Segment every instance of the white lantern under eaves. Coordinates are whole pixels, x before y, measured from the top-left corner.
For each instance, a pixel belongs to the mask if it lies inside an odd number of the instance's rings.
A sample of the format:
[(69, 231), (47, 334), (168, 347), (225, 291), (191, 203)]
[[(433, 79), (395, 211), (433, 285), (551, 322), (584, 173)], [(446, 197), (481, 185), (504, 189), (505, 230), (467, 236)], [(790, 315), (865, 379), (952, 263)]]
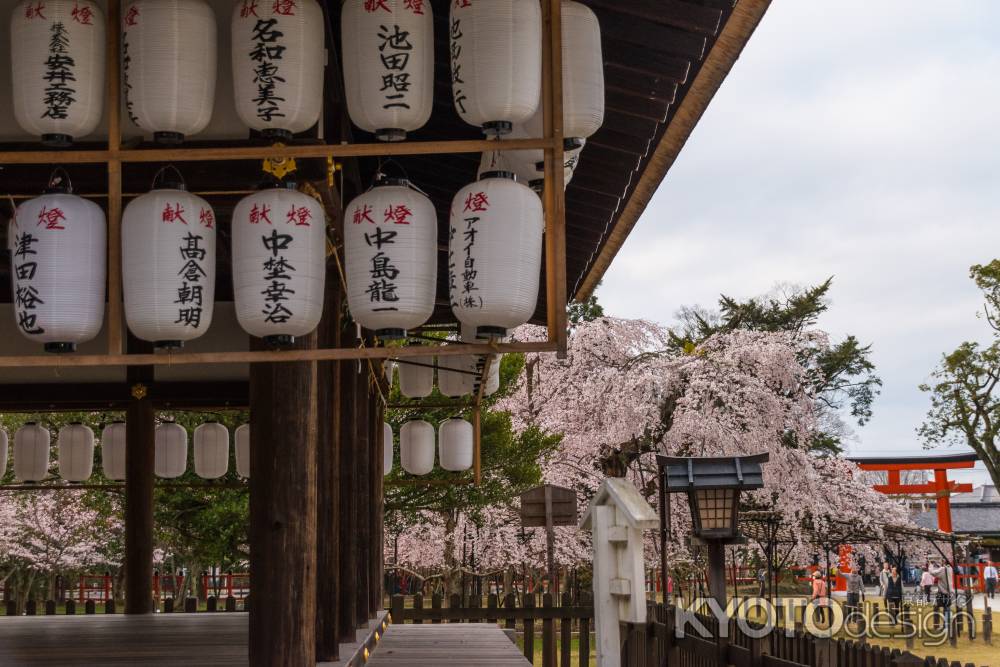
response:
[(457, 397), (472, 394), (478, 377), (477, 370), (477, 357), (473, 355), (448, 355), (437, 357), (438, 375), (438, 387), (441, 394), (450, 397)]
[(17, 207), (15, 218), (9, 229), (12, 265), (14, 313), (19, 332), (30, 340), (43, 344), (47, 352), (73, 352), (77, 344), (93, 339), (100, 331), (104, 317), (106, 266), (106, 221), (102, 209), (94, 202), (72, 195), (68, 180), (56, 179), (44, 195), (27, 201)]
[(321, 7), (315, 0), (241, 0), (234, 4), (231, 23), (233, 83), (236, 109), (241, 120), (249, 127), (272, 139), (287, 141), (295, 134), (307, 130), (317, 123), (322, 108), (323, 68), (325, 61), (324, 27), (325, 21)]
[(459, 190), (452, 202), (450, 218), (449, 260), (449, 282), (452, 311), (461, 323), (476, 327), (478, 336), (505, 336), (508, 330), (527, 323), (536, 308), (542, 257), (543, 213), (540, 198), (528, 187), (516, 182), (510, 172), (487, 172), (483, 178)]
[(14, 461), (13, 465), (15, 479), (20, 482), (39, 481), (44, 480), (48, 475), (50, 438), (50, 434), (48, 430), (34, 422), (28, 422), (16, 431), (14, 437)]
[(341, 38), (345, 92), (349, 116), (354, 124), (383, 141), (402, 141), (407, 134), (426, 125), (433, 107), (434, 81), (434, 52), (433, 17), (430, 0), (347, 0), (343, 5), (341, 17)]
[(562, 50), (563, 135), (576, 147), (580, 140), (592, 135), (603, 125), (605, 104), (604, 77), (604, 62), (602, 54), (600, 23), (593, 11), (582, 3), (569, 0), (561, 2)]
[[(522, 178), (521, 172), (517, 171), (519, 181), (525, 183), (537, 192), (542, 192), (544, 185), (544, 150), (526, 150), (524, 151), (508, 151), (508, 153), (519, 153), (524, 155), (523, 160), (528, 162), (529, 175), (526, 180)], [(572, 179), (579, 161), (580, 155), (586, 142), (586, 138), (564, 138), (563, 165), (563, 184), (565, 188)], [(512, 138), (541, 138), (544, 133), (542, 109), (541, 108), (522, 126), (515, 126)]]
[(394, 449), (393, 444), (393, 432), (392, 427), (384, 421), (383, 426), (383, 475), (385, 476), (391, 473), (393, 466)]
[(0, 478), (2, 478), (6, 473), (8, 458), (8, 451), (9, 444), (7, 431), (0, 427)]
[(454, 105), (459, 116), (470, 124), (481, 127), (487, 135), (509, 133), (513, 123), (522, 122), (531, 116), (538, 106), (541, 87), (542, 39), (542, 22), (540, 6), (538, 0), (463, 0), (452, 3), (450, 18), (450, 64)]
[(101, 448), (102, 468), (105, 477), (110, 480), (124, 480), (126, 476), (126, 423), (122, 421), (117, 421), (109, 424), (102, 431), (100, 443)]
[(286, 345), (314, 330), (322, 317), (326, 256), (325, 212), (316, 199), (294, 189), (277, 187), (260, 191), (243, 198), (236, 206), (232, 216), (232, 271), (236, 313), (241, 327), (251, 335), (262, 338), (271, 345)]
[(180, 143), (188, 136), (203, 131), (211, 119), (214, 104), (217, 72), (217, 29), (215, 15), (210, 5), (203, 0), (133, 0), (122, 7), (122, 72), (127, 115), (138, 127), (152, 133), (155, 141), (162, 143)]
[(453, 418), (442, 422), (439, 428), (438, 441), (440, 466), (444, 469), (451, 471), (462, 471), (470, 469), (473, 463), (473, 426), (468, 420)]
[(433, 392), (434, 377), (433, 358), (429, 357), (416, 361), (400, 360), (399, 365), (399, 376), (400, 392), (405, 396), (411, 398), (421, 398), (429, 395)]
[(10, 98), (17, 123), (24, 131), (40, 137), (43, 144), (60, 147), (69, 146), (73, 140), (93, 133), (101, 119), (105, 94), (105, 16), (99, 6), (89, 0), (26, 0), (15, 7), (11, 16), (11, 54), (12, 94)]
[(58, 435), (58, 463), (60, 476), (67, 481), (74, 482), (83, 482), (90, 478), (93, 470), (94, 448), (94, 435), (92, 430), (81, 423), (76, 422), (67, 425), (60, 429)]
[(235, 444), (235, 454), (237, 474), (241, 477), (246, 479), (250, 477), (250, 428), (249, 424), (243, 424), (235, 430), (234, 438)]
[(223, 424), (216, 422), (208, 422), (198, 426), (194, 431), (193, 437), (194, 443), (194, 468), (196, 475), (204, 479), (216, 479), (228, 473), (229, 457), (229, 431)]
[(176, 181), (137, 197), (124, 210), (122, 228), (123, 285), (126, 321), (131, 332), (139, 339), (152, 342), (159, 348), (180, 348), (184, 342), (202, 336), (208, 329), (213, 318), (216, 266), (216, 228), (214, 211), (207, 201), (186, 191), (182, 183)]
[(157, 477), (164, 478), (175, 478), (184, 474), (187, 464), (187, 455), (188, 445), (186, 428), (174, 422), (165, 422), (156, 426), (154, 434), (154, 472)]
[(405, 472), (415, 475), (425, 475), (432, 471), (434, 466), (435, 444), (435, 434), (433, 426), (428, 422), (421, 420), (412, 420), (403, 424), (400, 431), (400, 448), (401, 466)]
[(406, 180), (382, 179), (376, 186), (352, 200), (345, 210), (344, 228), (346, 287), (349, 307), (353, 319), (383, 339), (405, 338), (407, 330), (423, 325), (431, 316), (434, 308), (437, 273), (437, 216), (429, 198), (411, 187)]
[[(481, 378), (484, 364), (489, 360), (490, 365), (486, 380), (486, 385), (483, 390), (485, 395), (491, 395), (499, 389), (500, 379), (500, 366), (503, 355), (498, 354), (476, 356), (476, 368), (478, 375), (474, 380), (477, 384)], [(488, 342), (490, 338), (489, 334), (477, 338), (476, 328), (467, 324), (463, 324), (460, 331), (461, 341), (471, 344)], [(507, 342), (507, 337), (499, 337), (497, 342)]]

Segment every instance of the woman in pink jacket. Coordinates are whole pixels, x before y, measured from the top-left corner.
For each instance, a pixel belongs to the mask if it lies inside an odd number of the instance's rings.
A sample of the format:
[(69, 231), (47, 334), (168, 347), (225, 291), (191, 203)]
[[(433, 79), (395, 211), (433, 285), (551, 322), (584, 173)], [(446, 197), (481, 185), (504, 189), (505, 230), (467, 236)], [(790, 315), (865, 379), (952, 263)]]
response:
[(817, 619), (822, 622), (826, 622), (827, 608), (829, 605), (829, 599), (827, 596), (827, 583), (819, 570), (813, 571), (812, 590), (811, 599), (817, 610)]

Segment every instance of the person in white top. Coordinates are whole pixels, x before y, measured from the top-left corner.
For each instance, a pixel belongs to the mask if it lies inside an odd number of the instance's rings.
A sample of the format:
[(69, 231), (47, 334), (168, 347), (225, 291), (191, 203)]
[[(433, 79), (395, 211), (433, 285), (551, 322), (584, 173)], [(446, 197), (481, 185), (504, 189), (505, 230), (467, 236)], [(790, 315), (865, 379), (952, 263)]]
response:
[(988, 563), (983, 572), (983, 576), (985, 580), (985, 591), (989, 598), (993, 599), (997, 587), (998, 575), (998, 570), (992, 563)]
[(930, 597), (931, 589), (934, 584), (934, 577), (925, 566), (920, 579), (920, 585), (924, 594), (925, 602), (930, 603), (931, 599)]

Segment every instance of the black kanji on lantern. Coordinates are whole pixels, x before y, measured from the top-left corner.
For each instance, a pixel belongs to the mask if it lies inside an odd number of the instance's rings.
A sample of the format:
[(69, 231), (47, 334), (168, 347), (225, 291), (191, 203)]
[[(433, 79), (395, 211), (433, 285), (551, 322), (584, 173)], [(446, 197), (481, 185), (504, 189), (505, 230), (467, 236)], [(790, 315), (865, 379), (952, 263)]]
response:
[(68, 117), (69, 108), (76, 100), (76, 90), (71, 86), (76, 80), (74, 72), (75, 62), (69, 51), (69, 34), (62, 22), (54, 22), (50, 28), (49, 54), (45, 62), (45, 71), (43, 78), (46, 82), (43, 101), (45, 108), (42, 114), (42, 118), (64, 119)]
[(280, 103), (286, 100), (277, 94), (278, 83), (284, 83), (285, 79), (280, 75), (277, 61), (282, 61), (286, 46), (277, 42), (285, 34), (276, 29), (277, 19), (257, 19), (252, 31), (253, 48), (248, 56), (255, 62), (253, 83), (257, 86), (257, 95), (252, 101), (256, 106), (256, 113), (259, 118), (267, 122), (286, 115), (281, 109)]

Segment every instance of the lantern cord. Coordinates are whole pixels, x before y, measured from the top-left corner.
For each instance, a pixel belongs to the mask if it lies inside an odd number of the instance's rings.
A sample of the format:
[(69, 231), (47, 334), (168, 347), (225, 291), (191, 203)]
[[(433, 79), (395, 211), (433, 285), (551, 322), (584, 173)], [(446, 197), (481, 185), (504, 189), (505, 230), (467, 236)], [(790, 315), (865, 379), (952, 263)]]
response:
[(156, 189), (156, 184), (160, 179), (168, 170), (172, 170), (173, 174), (177, 177), (178, 182), (186, 187), (186, 182), (178, 168), (174, 164), (169, 164), (164, 166), (156, 172), (152, 180), (151, 189)]
[(48, 184), (49, 189), (63, 184), (65, 182), (68, 192), (72, 193), (72, 183), (69, 174), (62, 166), (55, 168), (51, 174)]

